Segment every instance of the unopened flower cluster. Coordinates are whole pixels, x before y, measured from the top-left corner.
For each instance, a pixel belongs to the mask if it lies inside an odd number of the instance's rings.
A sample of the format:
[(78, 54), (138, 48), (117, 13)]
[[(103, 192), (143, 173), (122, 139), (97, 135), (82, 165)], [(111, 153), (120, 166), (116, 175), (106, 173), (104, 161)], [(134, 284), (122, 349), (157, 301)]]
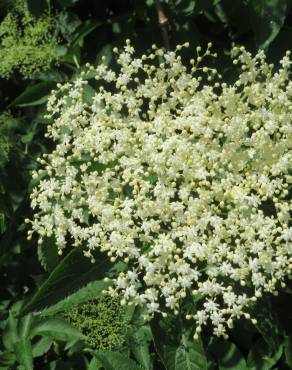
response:
[[(118, 69), (110, 69), (104, 62), (96, 67), (89, 66), (76, 81), (61, 85), (51, 95), (48, 106), (49, 115), (53, 123), (49, 126), (47, 135), (56, 142), (55, 151), (39, 159), (43, 167), (33, 175), (40, 180), (31, 197), (35, 216), (31, 223), (30, 237), (35, 231), (39, 236), (39, 244), (48, 236), (54, 235), (60, 255), (67, 245), (83, 249), (85, 255), (94, 260), (94, 251), (98, 250), (107, 254), (112, 262), (121, 260), (127, 263), (128, 269), (117, 276), (109, 293), (123, 296), (122, 304), (146, 305), (149, 318), (156, 312), (166, 315), (171, 311), (177, 314), (185, 302), (198, 302), (186, 314), (186, 318), (196, 321), (196, 338), (204, 325), (210, 322), (215, 334), (225, 336), (227, 327), (232, 327), (234, 320), (242, 317), (257, 322), (250, 314), (249, 306), (266, 292), (275, 293), (291, 273), (292, 265), (291, 229), (288, 225), (291, 208), (289, 197), (291, 158), (292, 83), (289, 79), (291, 63), (288, 52), (281, 61), (281, 66), (277, 71), (265, 61), (265, 53), (261, 51), (254, 57), (242, 47), (233, 49), (232, 54), (239, 71), (235, 84), (222, 83), (216, 70), (201, 66), (203, 58), (214, 57), (209, 45), (204, 54), (198, 46), (195, 59), (184, 65), (179, 50), (189, 45), (178, 46), (175, 51), (166, 52), (153, 45), (152, 52), (139, 58), (135, 56), (133, 47), (128, 41), (122, 51), (115, 50)], [(91, 75), (95, 76), (97, 86), (93, 93), (88, 81)]]
[(126, 309), (122, 306), (117, 298), (104, 295), (105, 296), (100, 296), (98, 300), (94, 299), (73, 307), (66, 313), (66, 317), (69, 322), (79, 329), (80, 332), (86, 336), (86, 341), (90, 347), (100, 350), (120, 350), (126, 341), (130, 326), (125, 313)]
[(0, 77), (8, 79), (15, 71), (19, 71), (24, 78), (32, 78), (34, 74), (48, 69), (56, 58), (53, 53), (57, 43), (56, 35), (53, 32), (55, 24), (53, 18), (47, 14), (39, 18), (35, 18), (30, 14), (26, 0), (14, 0), (8, 2), (8, 13), (0, 24)]

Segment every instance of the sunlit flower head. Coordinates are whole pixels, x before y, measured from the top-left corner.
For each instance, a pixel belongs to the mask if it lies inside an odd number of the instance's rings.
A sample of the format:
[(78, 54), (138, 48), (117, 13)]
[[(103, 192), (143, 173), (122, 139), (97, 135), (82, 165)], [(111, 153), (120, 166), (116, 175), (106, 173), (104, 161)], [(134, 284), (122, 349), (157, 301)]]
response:
[[(265, 60), (265, 55), (261, 50), (254, 58), (243, 48), (233, 50), (234, 62), (242, 67), (235, 84), (222, 83), (216, 70), (201, 66), (201, 60), (214, 56), (209, 46), (204, 54), (198, 47), (196, 55), (189, 65), (184, 65), (178, 51), (189, 45), (178, 46), (175, 51), (167, 52), (154, 46), (149, 54), (137, 58), (129, 41), (123, 51), (115, 50), (117, 65), (112, 71), (107, 65), (91, 66), (74, 82), (61, 85), (51, 95), (48, 106), (49, 117), (52, 121), (47, 135), (57, 143), (54, 151), (40, 159), (43, 168), (32, 175), (40, 181), (31, 196), (35, 216), (31, 223), (30, 238), (33, 232), (38, 233), (40, 245), (47, 237), (54, 236), (60, 255), (66, 246), (82, 248), (85, 255), (93, 259), (96, 250), (106, 253), (112, 262), (121, 260), (127, 263), (128, 269), (117, 276), (108, 292), (123, 295), (122, 304), (146, 305), (149, 317), (156, 313), (178, 312), (185, 302), (193, 302), (186, 310), (186, 318), (196, 321), (196, 337), (200, 332), (202, 326), (211, 321), (215, 334), (226, 336), (226, 326), (232, 327), (233, 320), (241, 317), (250, 318), (248, 306), (265, 292), (275, 293), (291, 272), (292, 262), (291, 229), (288, 225), (291, 206), (289, 195), (291, 160), (292, 83), (290, 79), (290, 61), (288, 52), (281, 62), (282, 66), (276, 73)], [(93, 74), (97, 82), (94, 89), (87, 83)]]

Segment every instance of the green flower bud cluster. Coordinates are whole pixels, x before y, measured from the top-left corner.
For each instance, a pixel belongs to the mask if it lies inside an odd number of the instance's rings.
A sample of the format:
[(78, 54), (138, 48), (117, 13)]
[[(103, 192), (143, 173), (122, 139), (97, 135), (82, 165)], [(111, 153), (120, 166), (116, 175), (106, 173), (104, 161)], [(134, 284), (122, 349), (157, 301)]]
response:
[(101, 350), (117, 350), (121, 348), (126, 340), (129, 325), (125, 315), (125, 308), (121, 306), (119, 300), (110, 296), (106, 295), (99, 298), (91, 300), (81, 305), (76, 306), (67, 312), (67, 319), (87, 337), (87, 343), (90, 347)]
[(24, 1), (19, 2), (17, 1), (9, 11), (3, 20), (0, 24), (0, 77), (8, 79), (15, 71), (19, 71), (24, 78), (31, 78), (36, 73), (48, 69), (51, 65), (55, 58), (52, 52), (57, 42), (56, 37), (53, 32), (54, 22), (52, 16), (46, 15), (36, 19), (28, 11), (27, 3)]

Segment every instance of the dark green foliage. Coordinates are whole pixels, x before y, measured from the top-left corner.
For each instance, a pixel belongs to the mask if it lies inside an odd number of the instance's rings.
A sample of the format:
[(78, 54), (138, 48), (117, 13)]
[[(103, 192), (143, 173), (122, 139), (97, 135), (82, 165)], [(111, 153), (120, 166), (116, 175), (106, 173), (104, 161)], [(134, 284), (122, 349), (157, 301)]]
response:
[(212, 357), (214, 362), (216, 361), (222, 370), (232, 369), (237, 370), (243, 370), (247, 368), (247, 365), (244, 357), (240, 351), (235, 344), (228, 341), (216, 338), (211, 338), (210, 343), (208, 346), (208, 350)]
[(181, 370), (185, 369), (190, 370), (207, 370), (207, 359), (203, 343), (200, 339), (193, 339), (192, 336), (193, 335), (192, 330), (187, 323), (182, 321), (181, 315), (177, 316), (171, 316), (165, 319), (161, 319), (157, 317), (150, 323), (152, 332), (154, 345), (160, 360), (166, 369), (173, 370)]
[(81, 333), (75, 328), (70, 325), (65, 321), (61, 319), (56, 319), (52, 318), (48, 319), (39, 319), (30, 314), (23, 317), (19, 317), (19, 309), (21, 308), (21, 304), (16, 304), (10, 309), (8, 318), (1, 322), (3, 329), (2, 346), (3, 350), (0, 354), (0, 364), (4, 365), (11, 366), (17, 363), (21, 365), (28, 370), (33, 369), (33, 359), (45, 355), (52, 345), (54, 340), (64, 341), (68, 342), (74, 340), (76, 341), (84, 339)]
[(143, 368), (141, 367), (132, 360), (130, 359), (126, 356), (120, 353), (107, 351), (94, 351), (96, 352), (92, 352), (96, 359), (97, 359), (101, 366), (108, 370), (114, 370), (118, 369), (123, 370), (143, 370)]
[[(87, 258), (83, 256), (81, 251), (77, 249), (73, 249), (66, 257), (61, 260), (59, 264), (55, 267), (48, 277), (39, 287), (37, 291), (28, 302), (25, 306), (23, 312), (42, 309), (48, 306), (51, 306), (64, 299), (97, 278), (102, 276), (110, 265), (102, 259), (94, 264)], [(101, 282), (101, 288), (105, 287), (109, 284), (105, 282)], [(97, 286), (96, 288), (96, 293), (98, 293)]]
[(15, 144), (15, 140), (13, 136), (15, 129), (17, 125), (17, 121), (12, 115), (9, 111), (4, 111), (4, 112), (0, 114), (0, 168), (4, 169), (3, 168), (8, 161), (9, 159), (9, 154), (10, 150), (13, 146)]
[[(181, 319), (181, 314), (164, 319), (158, 318), (149, 324), (143, 321), (143, 309), (127, 312), (116, 300), (100, 294), (111, 283), (102, 281), (104, 276), (112, 277), (113, 271), (122, 271), (125, 267), (122, 263), (113, 265), (105, 263), (105, 256), (98, 256), (94, 265), (79, 251), (64, 251), (64, 256), (58, 256), (54, 240), (48, 239), (42, 247), (38, 247), (33, 237), (28, 242), (24, 220), (30, 217), (29, 196), (34, 184), (29, 171), (38, 167), (37, 158), (41, 154), (52, 150), (54, 144), (43, 137), (48, 122), (45, 116), (45, 105), (50, 91), (60, 82), (70, 81), (80, 74), (86, 62), (99, 63), (104, 55), (107, 64), (113, 64), (112, 47), (124, 45), (125, 39), (130, 38), (138, 53), (145, 53), (153, 43), (172, 48), (178, 43), (190, 42), (193, 47), (183, 58), (193, 57), (195, 47), (212, 42), (219, 56), (215, 63), (228, 82), (233, 79), (233, 66), (227, 63), (227, 56), (233, 43), (246, 46), (252, 52), (264, 47), (270, 61), (277, 63), (279, 59), (292, 44), (292, 0), (163, 0), (159, 2), (168, 20), (166, 27), (167, 41), (158, 23), (157, 0), (27, 0), (2, 0), (0, 4), (0, 277), (0, 369), (45, 369), (112, 370), (127, 369), (166, 370), (217, 369), (224, 370), (271, 369), (288, 370), (292, 368), (292, 286), (287, 283), (277, 297), (268, 297), (252, 309), (258, 322), (256, 326), (240, 321), (230, 330), (227, 342), (211, 337), (207, 331), (196, 341), (191, 338), (195, 328)], [(86, 98), (90, 102), (95, 85), (91, 78)], [(65, 311), (73, 326), (64, 320)]]

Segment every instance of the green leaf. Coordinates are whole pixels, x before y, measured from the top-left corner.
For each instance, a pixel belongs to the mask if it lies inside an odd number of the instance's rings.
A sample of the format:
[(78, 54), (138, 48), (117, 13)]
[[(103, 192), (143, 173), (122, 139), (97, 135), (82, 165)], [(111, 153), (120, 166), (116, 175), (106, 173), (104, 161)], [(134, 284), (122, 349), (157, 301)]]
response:
[(15, 363), (16, 359), (16, 358), (15, 354), (9, 351), (4, 351), (6, 352), (0, 352), (0, 369), (3, 370), (7, 370), (11, 369), (13, 364)]
[(150, 323), (155, 349), (161, 361), (166, 369), (173, 369), (175, 358), (176, 350), (179, 344), (181, 334), (178, 326), (174, 322), (167, 319), (163, 320), (155, 316)]
[(150, 370), (153, 368), (150, 353), (150, 347), (149, 349), (152, 339), (152, 335), (151, 330), (149, 326), (143, 326), (136, 330), (135, 331), (131, 338), (130, 344), (131, 348), (131, 352), (132, 352), (135, 358), (145, 369)]
[(59, 46), (56, 52), (59, 57), (63, 57), (62, 60), (70, 63), (74, 63), (74, 57), (79, 63), (81, 54), (80, 49), (83, 45), (85, 37), (98, 27), (103, 25), (107, 23), (106, 21), (96, 21), (88, 19), (82, 23), (80, 21), (73, 13), (67, 13), (59, 17), (60, 21), (61, 29), (63, 30), (64, 36), (70, 43), (69, 47), (65, 51), (64, 46)]
[(30, 86), (27, 87), (22, 94), (21, 94), (10, 104), (13, 106), (21, 106), (19, 107), (34, 106), (41, 105), (47, 101), (47, 97), (54, 86), (55, 84), (52, 82), (41, 82), (34, 85)]
[(103, 63), (107, 65), (109, 65), (111, 62), (113, 58), (112, 44), (108, 44), (106, 45), (105, 45), (97, 55), (96, 60), (95, 59), (96, 64), (98, 64), (102, 62), (102, 57), (104, 57), (104, 59)]
[(175, 356), (175, 365), (173, 369), (178, 370), (207, 370), (207, 361), (201, 340), (189, 340), (184, 333), (182, 337), (181, 345), (177, 348)]
[(18, 362), (27, 370), (33, 370), (33, 364), (32, 349), (30, 340), (27, 338), (21, 338), (15, 345), (15, 354)]
[(179, 320), (174, 317), (170, 319), (159, 319), (155, 318), (150, 323), (155, 346), (155, 348), (164, 366), (168, 370), (182, 370), (186, 369), (188, 370), (192, 369), (197, 370), (207, 370), (207, 359), (203, 347), (201, 340), (189, 340), (190, 334), (186, 331), (182, 332), (181, 328), (179, 324)]
[(33, 315), (29, 314), (20, 319), (20, 321), (18, 325), (19, 329), (18, 331), (19, 333), (19, 337), (22, 338), (26, 338), (30, 336), (30, 331), (33, 325), (34, 321)]
[(82, 23), (77, 14), (74, 13), (70, 11), (63, 11), (58, 14), (57, 20), (58, 24), (58, 25), (62, 35), (65, 39), (67, 41), (70, 43), (74, 40), (76, 33), (76, 31), (78, 28)]
[(3, 336), (2, 339), (4, 347), (8, 350), (12, 351), (15, 344), (18, 340), (19, 339), (18, 334), (17, 321), (10, 311), (7, 321), (6, 325), (3, 332)]
[(68, 323), (64, 320), (55, 318), (48, 318), (40, 321), (33, 329), (30, 336), (42, 335), (43, 336), (48, 336), (54, 339), (64, 341), (69, 341), (81, 339), (84, 339), (84, 336), (74, 327)]
[(277, 350), (273, 353), (264, 339), (260, 338), (249, 352), (247, 362), (249, 369), (254, 370), (270, 370), (278, 361), (281, 357), (283, 352), (283, 347), (284, 346), (280, 345)]
[(57, 45), (53, 50), (53, 55), (58, 58), (66, 56), (67, 52), (68, 52), (68, 48), (66, 46), (62, 45)]
[(31, 143), (34, 137), (34, 133), (32, 132), (30, 132), (26, 134), (22, 136), (21, 135), (21, 139), (22, 143), (27, 144)]
[(286, 362), (290, 369), (291, 367), (292, 369), (292, 337), (290, 336), (291, 337), (286, 337), (284, 343), (284, 348), (285, 358)]
[(53, 342), (53, 339), (49, 337), (42, 337), (33, 345), (32, 354), (34, 358), (42, 356), (47, 353), (51, 346)]
[(249, 0), (248, 4), (250, 11), (250, 19), (254, 33), (256, 43), (257, 47), (266, 49), (275, 38), (279, 32), (283, 25), (286, 17), (288, 0)]
[(84, 38), (88, 35), (95, 29), (100, 26), (106, 24), (106, 22), (101, 22), (90, 20), (86, 20), (78, 30), (77, 36), (75, 38), (72, 42), (72, 47), (77, 46), (75, 45), (82, 46), (83, 44)]
[(177, 1), (176, 11), (178, 14), (179, 15), (188, 16), (193, 15), (196, 5), (197, 0), (182, 0), (178, 2)]
[(278, 318), (271, 305), (270, 300), (266, 299), (262, 299), (260, 303), (259, 301), (255, 306), (252, 306), (252, 316), (257, 319), (256, 329), (260, 332), (264, 339), (267, 343), (272, 351), (277, 351), (282, 341), (282, 336), (280, 330), (280, 326)]
[(54, 305), (47, 308), (42, 311), (42, 316), (47, 316), (54, 315), (60, 312), (66, 311), (73, 306), (81, 304), (91, 299), (96, 298), (100, 294), (102, 290), (107, 288), (110, 284), (110, 282), (106, 282), (102, 280), (98, 281), (95, 281), (88, 284), (76, 292), (65, 298)]
[(234, 343), (228, 342), (224, 340), (220, 340), (219, 338), (212, 338), (212, 339), (208, 347), (208, 349), (216, 360), (219, 366), (219, 370), (246, 370), (247, 366), (246, 362), (243, 356)]
[(86, 370), (98, 370), (103, 367), (102, 366), (102, 365), (99, 360), (95, 357), (93, 357), (89, 364), (88, 369)]
[(66, 257), (61, 260), (51, 273), (47, 279), (40, 287), (28, 303), (23, 308), (23, 314), (30, 311), (38, 309), (38, 310), (53, 305), (77, 291), (91, 281), (95, 280), (103, 275), (110, 265), (107, 260), (101, 259), (95, 263), (91, 263), (89, 258), (85, 257), (80, 249), (73, 249)]
[(83, 98), (85, 103), (90, 104), (92, 103), (92, 100), (96, 92), (93, 87), (92, 87), (89, 85), (85, 85), (83, 88)]
[(239, 0), (234, 0), (231, 2), (228, 0), (221, 0), (214, 3), (214, 8), (217, 15), (221, 20), (222, 22), (226, 23), (230, 26), (232, 26), (233, 37), (237, 37), (251, 31), (251, 26), (249, 18), (250, 14), (250, 10), (247, 5), (245, 1)]
[(139, 365), (129, 358), (123, 354), (117, 352), (105, 351), (90, 351), (90, 353), (94, 355), (101, 363), (105, 369), (106, 370), (142, 370), (142, 369)]
[[(58, 69), (53, 69), (53, 68), (49, 70), (40, 71), (36, 74), (35, 75), (37, 79), (46, 82), (60, 82), (60, 83), (65, 81), (68, 79), (66, 74)], [(65, 55), (67, 51), (66, 47), (59, 46), (55, 46), (52, 52), (56, 57)], [(43, 119), (43, 116), (39, 117)]]
[(52, 271), (56, 266), (59, 260), (59, 258), (57, 246), (54, 237), (49, 237), (51, 238), (45, 238), (42, 244), (38, 246), (38, 257), (41, 264), (47, 272), (48, 271)]

